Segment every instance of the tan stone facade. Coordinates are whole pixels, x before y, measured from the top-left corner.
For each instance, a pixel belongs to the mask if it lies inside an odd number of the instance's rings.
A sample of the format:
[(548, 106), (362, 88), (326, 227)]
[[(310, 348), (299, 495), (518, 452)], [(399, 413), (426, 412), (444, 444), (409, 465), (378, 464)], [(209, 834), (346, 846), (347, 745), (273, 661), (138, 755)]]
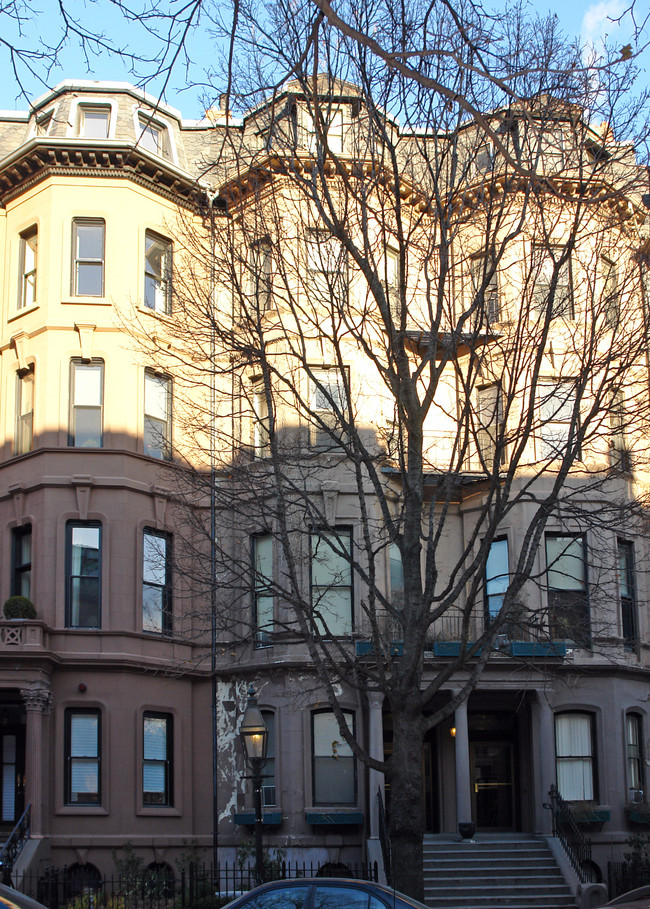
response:
[[(244, 201), (237, 213), (245, 247), (249, 220), (264, 219), (265, 191), (245, 172), (262, 129), (260, 112), (241, 123), (189, 122), (126, 85), (67, 83), (35, 103), (31, 115), (0, 115), (0, 289), (2, 328), (0, 379), (0, 597), (24, 594), (36, 605), (37, 619), (0, 620), (0, 728), (3, 764), (2, 827), (9, 832), (28, 802), (32, 807), (32, 836), (42, 842), (33, 867), (89, 862), (103, 872), (111, 870), (111, 851), (130, 841), (146, 862), (172, 862), (191, 845), (211, 853), (213, 831), (210, 637), (209, 546), (178, 508), (181, 475), (169, 470), (170, 452), (205, 471), (209, 463), (210, 415), (210, 382), (193, 387), (187, 351), (177, 358), (171, 290), (172, 268), (193, 276), (196, 306), (216, 298), (227, 322), (232, 275), (224, 268), (215, 278), (187, 237), (193, 229), (205, 245), (214, 198)], [(426, 831), (451, 832), (471, 817), (482, 830), (551, 831), (546, 795), (573, 759), (591, 780), (587, 798), (608, 817), (595, 839), (600, 868), (643, 818), (633, 800), (645, 801), (649, 733), (646, 547), (643, 537), (622, 538), (604, 527), (587, 544), (608, 554), (593, 560), (604, 577), (590, 619), (603, 647), (591, 651), (554, 633), (561, 646), (504, 633), (470, 701), (427, 734), (424, 754)], [(378, 770), (367, 771), (341, 746), (336, 774), (322, 782), (319, 747), (332, 736), (323, 691), (315, 683), (305, 645), (280, 637), (292, 621), (277, 595), (270, 607), (260, 589), (232, 582), (230, 638), (221, 623), (216, 634), (216, 715), (219, 855), (230, 860), (250, 828), (251, 801), (235, 739), (248, 682), (254, 681), (274, 732), (273, 773), (264, 793), (269, 843), (319, 864), (379, 857), (376, 792), (384, 787)], [(219, 372), (216, 413), (220, 423), (212, 459), (222, 477), (239, 457), (264, 456), (268, 444), (255, 367)], [(391, 401), (348, 339), (337, 353), (347, 365), (370, 447), (390, 453)], [(318, 509), (362, 550), (359, 503), (347, 466), (327, 464), (312, 491)], [(340, 703), (361, 742), (379, 759), (392, 747), (392, 722), (379, 694), (344, 688)], [(267, 558), (277, 571), (280, 557), (264, 550), (265, 509), (255, 502), (249, 520), (221, 512), (220, 551), (231, 550), (233, 563)], [(451, 564), (481, 518), (481, 451), (474, 445), (467, 455), (473, 491), (452, 500), (453, 530), (443, 544), (443, 563)], [(426, 430), (426, 465), (434, 472), (456, 425), (457, 378), (451, 370)], [(275, 242), (294, 246), (296, 267), (283, 288), (300, 299), (300, 258), (294, 225), (310, 218), (288, 188)], [(534, 247), (534, 222), (520, 247), (502, 261), (500, 293), (510, 307), (525, 293), (522, 263)], [(557, 325), (540, 368), (549, 383), (571, 370), (573, 327)], [(319, 429), (300, 421), (297, 406), (278, 411), (278, 434), (287, 449), (318, 448)], [(428, 642), (426, 679), (458, 654), (459, 632), (441, 621)], [(552, 563), (554, 541), (581, 529), (558, 509), (546, 526), (535, 568), (538, 580)], [(364, 587), (356, 576), (344, 593), (358, 610), (339, 633), (354, 636), (355, 655), (363, 659), (370, 634), (363, 620)], [(591, 225), (573, 276), (586, 284), (601, 258), (602, 228)], [(613, 447), (605, 431), (583, 458), (585, 476), (609, 469)], [(533, 432), (524, 457), (531, 470), (562, 431), (561, 416), (546, 434)], [(421, 344), (427, 315), (415, 286), (409, 317), (414, 349)], [(528, 517), (523, 504), (501, 526), (498, 540), (513, 547)], [(334, 357), (315, 334), (307, 356), (322, 379)], [(525, 588), (531, 611), (547, 615), (549, 590), (539, 580)], [(643, 332), (639, 288), (629, 292), (629, 334)], [(626, 499), (638, 490), (624, 468), (605, 496)], [(508, 353), (484, 363), (481, 388), (493, 387)], [(463, 683), (462, 669), (437, 694), (431, 710), (444, 706)], [(458, 241), (466, 282), (476, 260), (474, 238)], [(364, 318), (363, 294), (351, 276), (351, 320)], [(384, 546), (378, 559), (385, 596), (390, 597), (390, 553)], [(428, 254), (415, 233), (411, 256), (424, 276)], [(195, 343), (198, 362), (211, 338), (187, 331), (185, 345)], [(209, 507), (205, 488), (193, 489), (194, 505), (205, 516)], [(581, 754), (563, 753), (562, 734), (583, 742)], [(270, 316), (269, 331), (291, 335), (290, 322)], [(225, 392), (235, 372), (241, 401), (236, 409)], [(306, 550), (301, 568), (305, 587), (316, 589)], [(628, 248), (617, 259), (620, 275), (634, 270)], [(638, 363), (634, 394), (647, 383), (646, 364)], [(481, 635), (488, 620), (482, 607), (476, 613), (475, 632)], [(640, 428), (626, 442), (643, 457)], [(186, 430), (188, 404), (194, 404), (195, 437)], [(280, 294), (277, 274), (270, 285), (254, 292)], [(622, 562), (630, 573), (628, 588), (620, 588)], [(277, 374), (292, 367), (279, 351)], [(329, 805), (323, 790), (342, 787)]]

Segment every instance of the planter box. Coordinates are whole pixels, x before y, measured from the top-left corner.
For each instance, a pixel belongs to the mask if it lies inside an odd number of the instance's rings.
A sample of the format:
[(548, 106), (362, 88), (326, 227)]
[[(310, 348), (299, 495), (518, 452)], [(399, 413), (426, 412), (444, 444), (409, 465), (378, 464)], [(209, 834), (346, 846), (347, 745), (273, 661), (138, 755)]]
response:
[[(255, 826), (255, 815), (254, 811), (244, 811), (234, 813), (234, 823), (238, 825)], [(276, 826), (281, 824), (282, 820), (281, 812), (263, 812), (262, 821), (264, 826)]]
[(363, 823), (364, 816), (362, 811), (358, 810), (330, 809), (332, 810), (307, 810), (305, 813), (306, 822), (311, 825), (324, 825), (328, 826), (337, 825), (357, 825)]

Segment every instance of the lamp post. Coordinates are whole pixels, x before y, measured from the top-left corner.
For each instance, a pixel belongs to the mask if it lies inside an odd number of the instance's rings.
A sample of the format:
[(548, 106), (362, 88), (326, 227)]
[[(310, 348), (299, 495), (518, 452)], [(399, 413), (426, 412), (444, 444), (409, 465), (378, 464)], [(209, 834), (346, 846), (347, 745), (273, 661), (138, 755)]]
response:
[(266, 763), (266, 752), (268, 736), (268, 730), (258, 705), (253, 686), (250, 684), (248, 691), (248, 702), (240, 726), (239, 732), (246, 762), (251, 771), (250, 775), (243, 778), (252, 780), (254, 792), (255, 826), (255, 874), (256, 884), (264, 883), (264, 864), (262, 844), (262, 784), (263, 776), (262, 771)]

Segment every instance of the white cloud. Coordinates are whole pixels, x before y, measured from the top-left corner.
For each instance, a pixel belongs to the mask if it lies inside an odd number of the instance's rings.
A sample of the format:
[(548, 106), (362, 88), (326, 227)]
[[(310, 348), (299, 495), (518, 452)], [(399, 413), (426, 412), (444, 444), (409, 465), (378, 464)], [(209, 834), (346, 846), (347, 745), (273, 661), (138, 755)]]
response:
[(612, 36), (621, 28), (616, 20), (622, 15), (628, 5), (622, 0), (602, 0), (591, 5), (586, 11), (583, 17), (581, 31), (583, 39), (588, 43), (592, 45), (601, 40)]

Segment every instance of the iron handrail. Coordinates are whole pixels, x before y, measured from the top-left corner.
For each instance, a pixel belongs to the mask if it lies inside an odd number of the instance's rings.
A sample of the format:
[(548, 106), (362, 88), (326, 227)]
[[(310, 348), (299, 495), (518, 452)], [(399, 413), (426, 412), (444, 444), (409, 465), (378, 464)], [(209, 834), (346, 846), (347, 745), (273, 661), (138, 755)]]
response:
[(559, 839), (578, 877), (582, 883), (592, 883), (596, 881), (592, 859), (592, 846), (591, 841), (580, 829), (572, 812), (570, 804), (564, 800), (556, 786), (552, 784), (549, 793), (550, 805), (546, 806), (552, 810), (553, 835)]
[(11, 884), (11, 873), (15, 863), (26, 843), (30, 839), (31, 825), (31, 804), (28, 804), (20, 818), (5, 843), (0, 850), (0, 873), (3, 883), (7, 884)]
[(380, 787), (377, 791), (379, 831), (379, 837), (386, 880), (387, 884), (391, 887), (392, 883), (391, 848), (388, 834), (384, 804)]

